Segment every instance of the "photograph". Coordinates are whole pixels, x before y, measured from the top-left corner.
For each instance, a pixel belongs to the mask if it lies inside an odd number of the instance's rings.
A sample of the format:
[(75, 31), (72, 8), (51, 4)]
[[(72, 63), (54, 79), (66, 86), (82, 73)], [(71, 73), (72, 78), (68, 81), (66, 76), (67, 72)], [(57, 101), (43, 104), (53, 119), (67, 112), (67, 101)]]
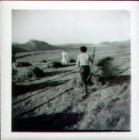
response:
[(11, 83), (11, 132), (95, 132), (130, 132), (131, 131), (131, 43), (130, 12), (126, 10), (98, 10), (72, 9), (68, 10), (60, 9), (44, 9), (46, 10), (32, 9), (29, 10), (25, 9), (13, 9), (11, 13)]

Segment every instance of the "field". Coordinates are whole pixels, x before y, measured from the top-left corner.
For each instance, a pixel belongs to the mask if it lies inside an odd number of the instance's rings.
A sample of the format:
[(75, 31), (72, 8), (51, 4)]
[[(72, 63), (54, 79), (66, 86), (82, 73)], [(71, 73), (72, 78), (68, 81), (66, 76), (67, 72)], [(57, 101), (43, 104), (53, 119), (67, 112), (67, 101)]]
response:
[[(113, 63), (116, 67), (122, 71), (120, 74), (110, 80), (105, 81), (105, 83), (98, 83), (90, 84), (88, 88), (89, 90), (89, 94), (87, 98), (82, 98), (83, 94), (83, 89), (80, 83), (79, 71), (76, 69), (75, 62), (71, 62), (68, 67), (53, 67), (52, 62), (60, 62), (61, 58), (60, 54), (62, 50), (52, 50), (40, 52), (20, 53), (16, 54), (17, 59), (17, 63), (22, 62), (27, 62), (31, 64), (30, 66), (21, 66), (17, 67), (16, 74), (13, 74), (12, 83), (12, 131), (36, 131), (40, 132), (55, 131), (130, 131), (130, 48), (126, 46), (117, 46), (113, 47), (96, 47), (95, 58), (95, 63), (92, 67), (92, 71), (96, 68), (95, 64), (101, 59), (107, 57), (113, 57)], [(70, 59), (76, 60), (76, 58), (79, 53), (79, 49), (68, 49), (69, 60)], [(37, 70), (43, 75), (37, 75), (32, 72), (37, 66)], [(90, 48), (88, 51), (91, 56), (93, 53), (93, 49)], [(41, 72), (38, 70), (42, 70)]]

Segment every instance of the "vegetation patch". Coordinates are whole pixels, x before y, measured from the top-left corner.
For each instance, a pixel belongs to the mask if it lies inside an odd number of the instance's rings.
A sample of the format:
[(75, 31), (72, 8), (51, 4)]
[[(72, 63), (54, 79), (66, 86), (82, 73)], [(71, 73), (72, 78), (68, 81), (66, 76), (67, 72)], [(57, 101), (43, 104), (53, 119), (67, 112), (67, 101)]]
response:
[(63, 67), (62, 63), (60, 62), (52, 62), (48, 64), (48, 68), (56, 68)]
[(45, 76), (45, 72), (41, 69), (39, 67), (35, 67), (34, 69), (33, 67), (33, 72), (37, 78), (39, 78)]
[(41, 63), (47, 63), (47, 60), (43, 59), (43, 60), (39, 62)]
[(101, 67), (102, 73), (100, 77), (101, 80), (105, 80), (103, 79), (108, 80), (116, 76), (121, 72), (117, 67), (117, 65), (116, 67), (113, 63), (114, 58), (112, 57), (105, 57), (103, 58), (99, 60), (98, 59), (97, 66)]
[(31, 66), (33, 65), (28, 62), (18, 62), (17, 65), (17, 67), (26, 67)]
[(74, 59), (70, 59), (69, 63), (75, 63), (77, 61)]

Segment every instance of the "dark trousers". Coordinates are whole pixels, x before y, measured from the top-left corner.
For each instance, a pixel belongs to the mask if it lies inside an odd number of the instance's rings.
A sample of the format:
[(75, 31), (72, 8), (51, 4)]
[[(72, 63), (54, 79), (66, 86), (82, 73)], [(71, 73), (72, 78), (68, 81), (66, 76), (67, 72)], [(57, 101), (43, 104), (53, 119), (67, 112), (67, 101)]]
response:
[(87, 86), (88, 80), (90, 73), (90, 66), (88, 65), (84, 66), (81, 66), (80, 69), (81, 80), (83, 84), (85, 92), (87, 92)]

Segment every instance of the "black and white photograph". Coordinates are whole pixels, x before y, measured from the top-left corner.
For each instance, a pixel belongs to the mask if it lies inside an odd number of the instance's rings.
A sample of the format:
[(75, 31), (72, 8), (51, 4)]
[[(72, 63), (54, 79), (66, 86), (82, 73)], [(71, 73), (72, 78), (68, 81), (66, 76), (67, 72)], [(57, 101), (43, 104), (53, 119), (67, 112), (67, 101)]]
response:
[(12, 50), (12, 65), (12, 91), (11, 95), (12, 101), (12, 132), (84, 132), (89, 131), (105, 132), (118, 131), (122, 132), (131, 131), (131, 86), (130, 57), (131, 53), (130, 42), (130, 16), (128, 11), (124, 10), (12, 10), (12, 40), (11, 44)]

